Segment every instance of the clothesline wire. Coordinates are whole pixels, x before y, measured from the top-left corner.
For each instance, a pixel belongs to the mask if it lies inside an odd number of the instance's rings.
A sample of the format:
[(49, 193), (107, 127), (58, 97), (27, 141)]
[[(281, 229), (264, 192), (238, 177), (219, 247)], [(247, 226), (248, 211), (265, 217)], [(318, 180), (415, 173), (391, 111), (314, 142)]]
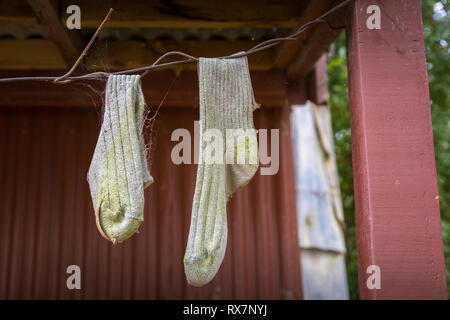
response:
[[(141, 77), (143, 77), (149, 72), (154, 69), (176, 65), (197, 62), (198, 58), (180, 51), (170, 51), (160, 56), (152, 65), (115, 72), (111, 73), (99, 71), (77, 76), (71, 76), (83, 59), (108, 20), (114, 10), (111, 8), (82, 52), (71, 68), (64, 75), (58, 76), (18, 77), (0, 79), (0, 82), (27, 81), (52, 81), (61, 84), (69, 83), (73, 81), (88, 80), (93, 80), (101, 78), (106, 78), (111, 74), (116, 75), (142, 72)], [(306, 23), (299, 27), (296, 32), (288, 36), (275, 38), (264, 41), (245, 51), (225, 56), (217, 57), (223, 59), (231, 59), (246, 56), (273, 47), (285, 41), (292, 41), (297, 39), (302, 33), (313, 25), (319, 23), (326, 23), (329, 28), (334, 29), (325, 18), (327, 16), (344, 6), (352, 0), (345, 0), (321, 15), (317, 18)], [(185, 60), (179, 60), (163, 63), (159, 62), (170, 56), (182, 56)]]

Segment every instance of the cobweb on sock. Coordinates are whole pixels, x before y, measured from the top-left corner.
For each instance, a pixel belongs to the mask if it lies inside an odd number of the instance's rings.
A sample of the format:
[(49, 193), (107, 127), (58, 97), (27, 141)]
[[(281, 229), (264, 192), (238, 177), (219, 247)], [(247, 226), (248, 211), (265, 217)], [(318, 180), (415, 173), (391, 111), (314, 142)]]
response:
[[(177, 78), (174, 74), (174, 78), (165, 92), (158, 106), (150, 106), (146, 101), (145, 104), (142, 125), (139, 129), (142, 133), (144, 138), (144, 147), (145, 156), (149, 170), (151, 171), (152, 165), (152, 155), (156, 147), (157, 138), (158, 131), (157, 120), (160, 109), (162, 108), (166, 99)], [(78, 91), (81, 95), (88, 96), (89, 100), (91, 101), (97, 116), (99, 127), (101, 127), (105, 110), (105, 104), (106, 82), (108, 81), (101, 76), (99, 76), (97, 81), (93, 83), (83, 82), (75, 82), (71, 84), (71, 87)], [(103, 65), (103, 68), (107, 73), (109, 68), (105, 65)]]

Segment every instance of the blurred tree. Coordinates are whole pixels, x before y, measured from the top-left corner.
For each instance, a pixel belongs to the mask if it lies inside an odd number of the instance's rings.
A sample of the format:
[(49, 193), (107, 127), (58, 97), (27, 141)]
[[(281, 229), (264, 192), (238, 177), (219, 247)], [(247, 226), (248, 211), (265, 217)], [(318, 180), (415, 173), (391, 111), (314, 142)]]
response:
[[(423, 22), (429, 81), (434, 140), (443, 233), (447, 270), (447, 281), (450, 288), (450, 144), (450, 103), (448, 94), (450, 68), (449, 61), (449, 34), (450, 30), (449, 26), (450, 6), (448, 0), (422, 0)], [(357, 257), (355, 231), (355, 224), (351, 154), (350, 126), (348, 106), (348, 93), (346, 59), (345, 36), (344, 31), (335, 42), (328, 63), (329, 90), (337, 160), (346, 222), (347, 227), (345, 231), (348, 252), (347, 257), (347, 270), (350, 294), (350, 299), (358, 299)]]

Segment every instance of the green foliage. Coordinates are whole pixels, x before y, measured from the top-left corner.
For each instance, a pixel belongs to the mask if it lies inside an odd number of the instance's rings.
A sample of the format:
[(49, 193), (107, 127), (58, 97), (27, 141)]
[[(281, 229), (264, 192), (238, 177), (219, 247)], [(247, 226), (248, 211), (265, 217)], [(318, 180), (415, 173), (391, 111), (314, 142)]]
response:
[[(424, 30), (429, 81), (433, 128), (435, 150), (438, 179), (441, 211), (442, 217), (449, 221), (450, 219), (450, 159), (449, 155), (450, 149), (449, 139), (450, 135), (450, 96), (447, 94), (450, 83), (449, 74), (450, 70), (449, 65), (449, 48), (448, 44), (450, 33), (449, 12), (450, 14), (450, 4), (445, 1), (422, 1)], [(442, 7), (442, 11), (437, 9)]]
[[(443, 233), (447, 270), (447, 280), (450, 288), (450, 145), (449, 141), (450, 133), (450, 104), (448, 92), (450, 67), (449, 62), (449, 19), (450, 8), (447, 0), (423, 0), (422, 4), (424, 31), (429, 81), (432, 118), (437, 172), (438, 180)], [(347, 227), (345, 231), (348, 252), (347, 257), (347, 272), (351, 299), (358, 299), (357, 257), (355, 231), (355, 224), (351, 154), (350, 125), (348, 107), (348, 96), (345, 41), (345, 35), (343, 32), (334, 43), (334, 49), (329, 59), (328, 68), (330, 103), (335, 134), (334, 138), (345, 217)]]
[(449, 297), (450, 295), (450, 222), (447, 220), (443, 220), (442, 223), (442, 230), (443, 234), (444, 244), (445, 262), (447, 267), (446, 269), (447, 279), (447, 284), (449, 291)]

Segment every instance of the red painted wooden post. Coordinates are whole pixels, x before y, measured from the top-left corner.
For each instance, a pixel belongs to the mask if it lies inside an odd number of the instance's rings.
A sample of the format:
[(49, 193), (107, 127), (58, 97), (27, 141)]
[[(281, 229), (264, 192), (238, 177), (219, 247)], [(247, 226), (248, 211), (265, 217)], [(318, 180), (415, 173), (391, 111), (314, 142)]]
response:
[[(351, 22), (347, 31), (348, 51), (349, 86), (355, 195), (360, 295), (361, 299), (447, 299), (447, 291), (433, 143), (420, 1), (416, 0), (356, 0), (350, 12)], [(371, 265), (379, 266), (381, 273), (381, 289), (369, 289), (367, 285), (368, 274), (366, 269)], [(380, 10), (381, 29), (369, 29), (366, 22), (373, 13), (366, 13), (369, 5), (377, 5)]]

